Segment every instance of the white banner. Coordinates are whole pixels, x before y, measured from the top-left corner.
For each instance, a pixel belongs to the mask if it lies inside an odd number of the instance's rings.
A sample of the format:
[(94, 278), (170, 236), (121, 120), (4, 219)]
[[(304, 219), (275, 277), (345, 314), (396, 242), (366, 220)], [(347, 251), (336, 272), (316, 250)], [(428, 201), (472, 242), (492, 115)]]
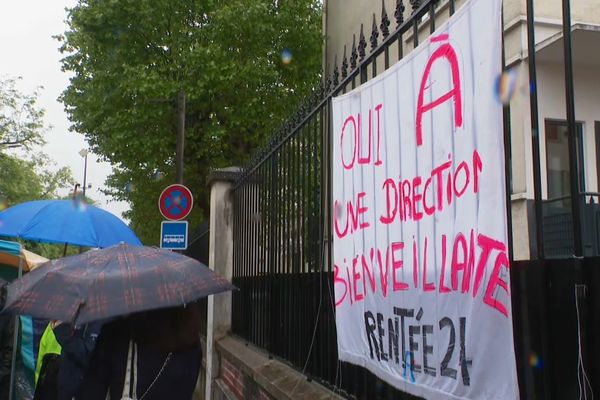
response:
[(363, 366), (401, 390), (430, 399), (519, 399), (513, 343), (507, 234), (502, 108), (493, 95), (495, 82), (501, 72), (501, 0), (471, 0), (411, 54), (381, 75), (349, 93), (333, 99), (333, 255), (338, 347), (340, 359)]

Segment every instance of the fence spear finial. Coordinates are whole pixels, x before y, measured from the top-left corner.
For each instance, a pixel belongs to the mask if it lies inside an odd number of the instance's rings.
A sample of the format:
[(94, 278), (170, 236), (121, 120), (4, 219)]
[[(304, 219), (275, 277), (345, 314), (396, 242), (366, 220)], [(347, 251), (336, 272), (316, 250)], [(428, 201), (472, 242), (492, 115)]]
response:
[(341, 73), (342, 79), (345, 79), (348, 75), (348, 62), (346, 54), (346, 45), (344, 45), (344, 51), (343, 56)]
[(364, 33), (364, 24), (361, 24), (361, 28), (360, 32), (358, 49), (359, 55), (359, 60), (361, 63), (364, 59), (366, 54), (365, 49), (366, 51), (366, 41)]
[(358, 55), (356, 45), (356, 35), (353, 35), (353, 40), (351, 58), (350, 57), (351, 65), (350, 63), (352, 71), (353, 70), (357, 67), (357, 63)]
[(337, 62), (337, 53), (334, 58), (334, 62), (333, 81), (333, 86), (335, 87), (338, 85), (339, 81), (339, 70)]
[(371, 37), (370, 35), (371, 52), (372, 52), (376, 49), (378, 42), (379, 33), (377, 24), (376, 20), (376, 16), (374, 12), (373, 15), (373, 19)]
[(413, 15), (416, 11), (421, 5), (421, 0), (410, 0), (410, 1), (412, 8), (412, 13)]
[(384, 41), (389, 35), (389, 28), (390, 22), (385, 6), (385, 0), (382, 0), (382, 14), (380, 28), (383, 35)]
[(396, 8), (394, 14), (398, 27), (404, 23), (404, 15), (405, 7), (403, 1), (404, 0), (396, 0)]

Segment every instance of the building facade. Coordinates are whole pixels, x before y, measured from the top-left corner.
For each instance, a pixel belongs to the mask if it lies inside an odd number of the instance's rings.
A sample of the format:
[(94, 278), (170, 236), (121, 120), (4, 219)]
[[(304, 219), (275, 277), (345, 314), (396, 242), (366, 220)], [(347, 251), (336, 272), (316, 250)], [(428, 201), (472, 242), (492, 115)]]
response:
[[(569, 257), (573, 248), (562, 239), (573, 236), (568, 226), (570, 219), (569, 184), (569, 163), (567, 118), (566, 114), (562, 22), (562, 2), (558, 0), (535, 1), (535, 29), (540, 167), (544, 222), (544, 241), (548, 257)], [(594, 77), (600, 65), (600, 54), (595, 50), (600, 40), (600, 8), (595, 0), (576, 0), (571, 4), (573, 69), (578, 140), (580, 191), (588, 194), (580, 196), (584, 215), (583, 238), (585, 255), (599, 255), (600, 214), (598, 209), (600, 185), (600, 81)], [(511, 158), (511, 192), (514, 259), (521, 260), (535, 258), (535, 215), (532, 203), (534, 196), (534, 171), (528, 76), (528, 46), (526, 0), (505, 0), (503, 5), (504, 23), (505, 65), (512, 69), (516, 87), (510, 102)], [(361, 28), (368, 42), (374, 22), (378, 25), (384, 8), (391, 22), (390, 30), (394, 30), (398, 20), (394, 13), (398, 3), (394, 0), (373, 1), (359, 0), (324, 0), (323, 28), (325, 39), (323, 58), (326, 76), (333, 74), (336, 63), (339, 67), (345, 54), (350, 58), (353, 42), (358, 44)], [(435, 18), (438, 25), (449, 17), (450, 1), (435, 2)], [(429, 13), (422, 18), (418, 29), (420, 42), (429, 35)], [(407, 54), (414, 48), (413, 31), (402, 36), (403, 54)], [(403, 16), (405, 21), (420, 5), (421, 1), (410, 1), (405, 4)], [(454, 5), (457, 10), (465, 1), (457, 0)], [(379, 72), (383, 71), (383, 63), (379, 63)]]

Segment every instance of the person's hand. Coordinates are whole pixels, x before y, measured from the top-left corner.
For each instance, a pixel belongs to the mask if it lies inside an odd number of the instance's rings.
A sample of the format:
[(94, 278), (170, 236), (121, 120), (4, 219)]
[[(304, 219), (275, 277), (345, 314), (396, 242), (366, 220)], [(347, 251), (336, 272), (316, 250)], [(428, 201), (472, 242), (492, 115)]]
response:
[(51, 321), (50, 324), (52, 329), (54, 329), (61, 324), (62, 324), (62, 321), (56, 320), (55, 321)]

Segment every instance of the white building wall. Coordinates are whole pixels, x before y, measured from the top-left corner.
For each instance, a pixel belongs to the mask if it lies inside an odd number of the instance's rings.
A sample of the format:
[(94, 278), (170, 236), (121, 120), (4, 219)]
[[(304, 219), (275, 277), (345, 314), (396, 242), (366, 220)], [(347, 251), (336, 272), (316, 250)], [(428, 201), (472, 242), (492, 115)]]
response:
[[(600, 22), (600, 5), (597, 0), (571, 0), (571, 7), (572, 21), (579, 21), (591, 23), (596, 23)], [(562, 19), (562, 0), (538, 0), (534, 2), (536, 10), (536, 18)], [(525, 4), (525, 0), (519, 0), (524, 4)]]
[[(583, 123), (583, 138), (585, 191), (592, 192), (598, 192), (596, 164), (595, 121), (600, 121), (600, 78), (598, 69), (593, 67), (575, 66), (574, 71), (575, 97), (576, 105), (575, 112), (576, 120)], [(537, 67), (538, 79), (539, 109), (541, 136), (542, 176), (542, 183), (543, 195), (547, 197), (546, 156), (544, 125), (544, 119), (555, 119), (566, 120), (564, 73), (564, 67), (560, 64), (553, 64), (539, 63)]]
[[(357, 43), (361, 24), (363, 24), (365, 36), (368, 44), (374, 13), (378, 24), (381, 20), (382, 0), (323, 0), (324, 10), (324, 34), (326, 39), (324, 53), (324, 64), (330, 73), (336, 54), (340, 65), (343, 55), (343, 47), (347, 45), (347, 55), (350, 55), (353, 35), (356, 35)], [(558, 30), (559, 30), (562, 17), (562, 0), (535, 0), (534, 5), (537, 19), (540, 23), (535, 31), (539, 42)], [(572, 23), (581, 22), (595, 24), (600, 24), (600, 0), (571, 0)], [(519, 18), (524, 19), (526, 8), (526, 0), (504, 0), (503, 6), (504, 20), (507, 25)], [(390, 20), (390, 32), (394, 31), (397, 25), (394, 15), (397, 0), (383, 0)], [(447, 6), (448, 0), (440, 0), (440, 15), (438, 25), (447, 17)], [(405, 11), (404, 13), (405, 19), (409, 17), (412, 10), (409, 0), (404, 0)], [(457, 10), (466, 0), (455, 0)], [(524, 44), (521, 48), (526, 50), (526, 35)], [(555, 27), (543, 25), (550, 22)], [(508, 52), (506, 58), (510, 58), (512, 54)], [(522, 36), (522, 32), (518, 34)]]

